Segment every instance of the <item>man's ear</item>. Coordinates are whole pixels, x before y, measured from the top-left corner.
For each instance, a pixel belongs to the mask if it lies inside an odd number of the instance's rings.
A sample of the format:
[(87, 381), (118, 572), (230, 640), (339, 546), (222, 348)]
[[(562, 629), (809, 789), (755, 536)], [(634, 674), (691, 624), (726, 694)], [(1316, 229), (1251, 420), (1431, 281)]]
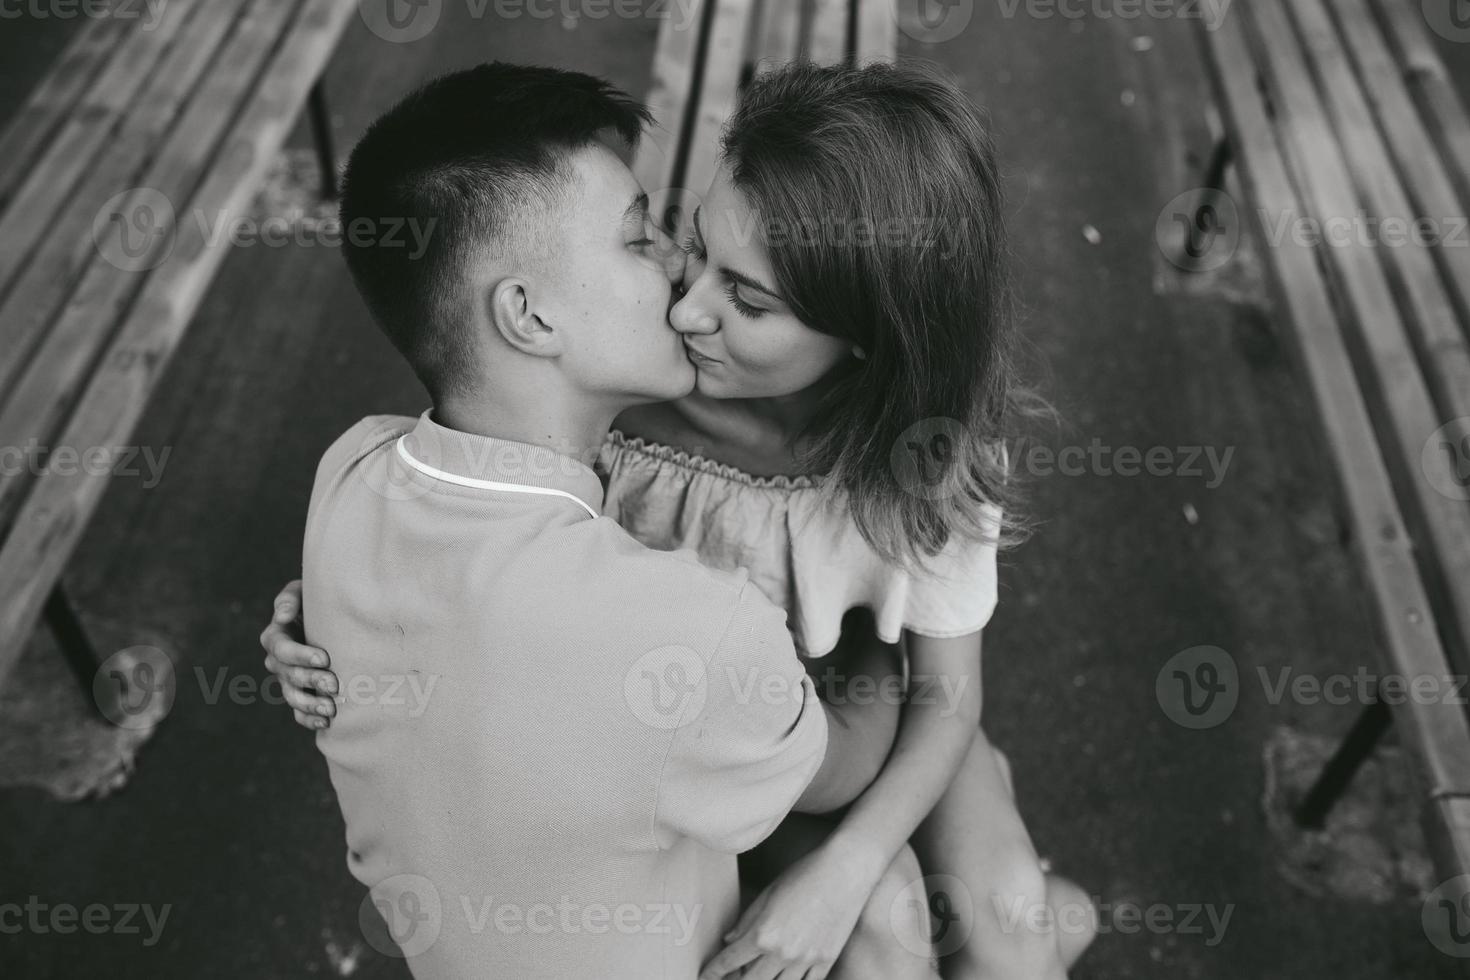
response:
[(533, 311), (528, 282), (523, 279), (510, 277), (501, 280), (493, 287), (489, 299), (489, 313), (492, 326), (511, 347), (536, 357), (551, 357), (561, 354), (561, 336)]

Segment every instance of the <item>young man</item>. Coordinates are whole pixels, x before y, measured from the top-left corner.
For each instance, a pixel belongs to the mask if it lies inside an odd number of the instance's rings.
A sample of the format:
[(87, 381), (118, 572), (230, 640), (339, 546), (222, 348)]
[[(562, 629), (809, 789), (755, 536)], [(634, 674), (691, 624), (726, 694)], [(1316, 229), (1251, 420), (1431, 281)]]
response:
[[(342, 207), (349, 267), (376, 320), (428, 389), (434, 408), (419, 419), (370, 417), (339, 438), (320, 461), (303, 547), (306, 639), (332, 651), (345, 698), (332, 727), (318, 735), (346, 821), (349, 858), (418, 977), (694, 978), (739, 912), (735, 854), (756, 844), (794, 807), (825, 812), (853, 798), (873, 776), (844, 756), (776, 609), (746, 579), (703, 569), (690, 553), (650, 552), (598, 513), (603, 489), (589, 466), (616, 415), (627, 407), (686, 395), (695, 375), (667, 318), (671, 287), (655, 248), (646, 195), (602, 137), (635, 142), (647, 112), (627, 97), (585, 74), (495, 64), (448, 76), (411, 95), (372, 126), (349, 161)], [(918, 870), (911, 861), (873, 899), (880, 906), (852, 942), (862, 949), (851, 976), (933, 976), (888, 930), (893, 897)], [(421, 257), (373, 230), (409, 221), (433, 228)]]

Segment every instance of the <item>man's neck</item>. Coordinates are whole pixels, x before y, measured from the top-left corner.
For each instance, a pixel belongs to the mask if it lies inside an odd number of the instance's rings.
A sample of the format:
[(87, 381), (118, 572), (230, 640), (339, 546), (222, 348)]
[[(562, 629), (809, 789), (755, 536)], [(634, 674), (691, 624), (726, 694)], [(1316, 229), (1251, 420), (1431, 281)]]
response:
[(552, 397), (544, 396), (529, 407), (500, 404), (493, 398), (444, 398), (433, 409), (433, 419), (444, 427), (467, 433), (546, 447), (590, 466), (596, 459), (619, 408), (565, 404)]

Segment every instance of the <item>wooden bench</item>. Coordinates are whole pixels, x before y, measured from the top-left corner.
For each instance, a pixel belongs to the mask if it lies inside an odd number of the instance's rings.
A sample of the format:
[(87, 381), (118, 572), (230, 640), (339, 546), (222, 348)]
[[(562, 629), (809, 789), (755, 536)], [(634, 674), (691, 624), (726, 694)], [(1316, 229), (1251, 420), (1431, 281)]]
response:
[[(1352, 542), (1378, 627), (1381, 678), (1433, 678), (1434, 693), (1388, 699), (1383, 684), (1298, 810), (1299, 822), (1320, 826), (1332, 803), (1392, 720), (1413, 761), (1426, 832), (1438, 869), (1447, 878), (1470, 871), (1470, 722), (1453, 678), (1464, 678), (1470, 665), (1470, 390), (1470, 247), (1464, 223), (1470, 196), (1470, 122), (1433, 47), (1419, 4), (1399, 0), (1255, 0), (1234, 5), (1217, 30), (1201, 32), (1207, 61), (1220, 98), (1225, 136), (1206, 182), (1217, 189), (1232, 158), (1260, 238), (1282, 319), (1288, 324), (1301, 374), (1314, 398), (1341, 498), (1345, 529)], [(1320, 245), (1298, 218), (1319, 223), (1330, 238)], [(1420, 242), (1402, 241), (1417, 218)], [(1209, 223), (1203, 207), (1195, 225)]]
[(692, 0), (690, 17), (669, 17), (662, 22), (656, 48), (651, 89), (647, 102), (658, 124), (641, 143), (632, 167), (667, 232), (682, 236), (688, 232), (693, 200), (706, 192), (716, 170), (720, 129), (735, 107), (742, 87), (762, 68), (799, 59), (820, 63), (892, 61), (895, 56), (897, 28), (895, 0)]
[(254, 193), (309, 95), (327, 190), (336, 178), (319, 78), (353, 9), (354, 0), (169, 0), (153, 22), (138, 16), (141, 4), (118, 5), (80, 25), (58, 62), (0, 136), (0, 464), (0, 657), (0, 683), (16, 661), (44, 613), (87, 687), (98, 667), (76, 616), (59, 587), (60, 577), (106, 487), (118, 452), (130, 443), (136, 424), (228, 248), (209, 233), (247, 215)]

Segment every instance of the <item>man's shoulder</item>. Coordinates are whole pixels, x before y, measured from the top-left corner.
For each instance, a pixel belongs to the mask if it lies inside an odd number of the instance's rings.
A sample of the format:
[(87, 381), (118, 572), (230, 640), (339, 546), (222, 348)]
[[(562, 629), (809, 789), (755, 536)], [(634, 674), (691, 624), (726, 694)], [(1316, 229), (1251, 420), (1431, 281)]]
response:
[(325, 451), (318, 465), (318, 476), (333, 473), (357, 462), (414, 429), (418, 421), (414, 417), (394, 415), (374, 415), (362, 419), (344, 432)]

